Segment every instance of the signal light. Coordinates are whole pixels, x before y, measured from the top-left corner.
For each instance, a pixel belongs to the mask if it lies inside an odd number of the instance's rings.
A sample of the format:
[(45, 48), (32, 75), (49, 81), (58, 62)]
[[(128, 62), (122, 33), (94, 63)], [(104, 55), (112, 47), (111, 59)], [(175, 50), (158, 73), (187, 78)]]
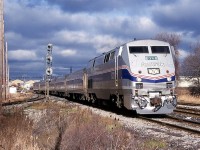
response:
[(46, 71), (46, 75), (48, 76), (52, 75), (53, 71), (52, 68), (47, 68)]
[(51, 64), (52, 62), (52, 56), (47, 56), (46, 59), (47, 64)]
[(48, 44), (47, 49), (47, 51), (50, 51), (48, 52), (52, 51), (53, 45), (52, 44)]

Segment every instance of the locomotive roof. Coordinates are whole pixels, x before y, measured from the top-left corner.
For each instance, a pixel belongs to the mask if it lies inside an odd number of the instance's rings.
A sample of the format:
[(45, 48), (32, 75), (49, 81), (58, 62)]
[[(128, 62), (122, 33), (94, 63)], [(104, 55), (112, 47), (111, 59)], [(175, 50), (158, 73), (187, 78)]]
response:
[(121, 47), (119, 46), (123, 46), (129, 44), (137, 44), (135, 45), (140, 44), (142, 44), (147, 45), (151, 43), (153, 43), (157, 45), (162, 45), (160, 44), (164, 45), (168, 45), (170, 44), (164, 41), (158, 40), (148, 39), (138, 40), (134, 39), (134, 40), (127, 42), (116, 47), (111, 50), (108, 51), (103, 53), (102, 54), (98, 56), (93, 58), (94, 59), (89, 60), (89, 62), (99, 57), (103, 56), (108, 53), (114, 50), (115, 49)]

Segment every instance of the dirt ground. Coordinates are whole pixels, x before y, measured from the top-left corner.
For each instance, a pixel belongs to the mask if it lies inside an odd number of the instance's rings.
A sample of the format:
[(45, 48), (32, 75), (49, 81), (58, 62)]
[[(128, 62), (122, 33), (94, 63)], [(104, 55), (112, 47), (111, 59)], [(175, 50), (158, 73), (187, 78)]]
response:
[(32, 92), (28, 92), (30, 93), (21, 93), (9, 94), (7, 98), (5, 99), (7, 100), (3, 100), (3, 103), (10, 102), (19, 101), (23, 101), (27, 99), (28, 99), (34, 95)]

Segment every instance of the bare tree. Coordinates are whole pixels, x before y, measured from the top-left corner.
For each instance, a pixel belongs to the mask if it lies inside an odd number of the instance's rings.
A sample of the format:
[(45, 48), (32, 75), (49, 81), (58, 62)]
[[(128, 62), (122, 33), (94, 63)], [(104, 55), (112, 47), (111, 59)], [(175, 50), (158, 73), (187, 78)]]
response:
[(193, 44), (191, 48), (192, 50), (191, 54), (184, 59), (182, 65), (182, 71), (184, 76), (186, 76), (186, 79), (191, 81), (196, 85), (194, 86), (200, 87), (200, 42), (196, 42), (198, 43)]
[(170, 45), (174, 47), (175, 53), (175, 57), (176, 55), (175, 60), (175, 73), (177, 78), (179, 78), (180, 67), (179, 62), (179, 53), (178, 48), (181, 41), (181, 39), (180, 35), (179, 35), (175, 33), (160, 33), (156, 35), (154, 39), (164, 41), (170, 43)]

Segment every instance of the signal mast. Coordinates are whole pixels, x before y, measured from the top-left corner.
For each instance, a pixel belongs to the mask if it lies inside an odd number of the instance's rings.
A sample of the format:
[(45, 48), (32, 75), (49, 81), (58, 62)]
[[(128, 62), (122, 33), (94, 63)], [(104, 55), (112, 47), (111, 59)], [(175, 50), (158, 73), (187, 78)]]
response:
[(47, 48), (46, 63), (46, 75), (45, 80), (46, 78), (45, 85), (45, 94), (46, 100), (49, 100), (49, 83), (50, 83), (53, 71), (52, 66), (52, 52), (53, 46), (52, 44), (48, 44)]

